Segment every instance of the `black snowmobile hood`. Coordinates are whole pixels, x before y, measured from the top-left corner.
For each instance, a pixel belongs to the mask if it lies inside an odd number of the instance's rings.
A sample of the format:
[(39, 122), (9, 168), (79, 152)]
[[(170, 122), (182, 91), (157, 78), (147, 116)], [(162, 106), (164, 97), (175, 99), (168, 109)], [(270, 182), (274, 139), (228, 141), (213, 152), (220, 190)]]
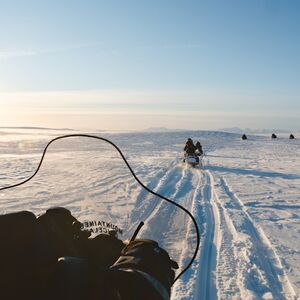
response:
[(179, 265), (175, 280), (185, 273), (192, 264), (197, 254), (199, 246), (199, 232), (196, 221), (190, 212), (174, 199), (169, 199), (163, 195), (164, 189), (157, 188), (155, 192), (142, 183), (119, 148), (109, 140), (99, 136), (80, 134), (75, 134), (56, 137), (50, 141), (45, 148), (35, 172), (28, 178), (16, 184), (0, 188), (0, 200), (5, 210), (0, 210), (1, 214), (25, 210), (31, 211), (37, 215), (44, 213), (49, 208), (58, 206), (67, 208), (83, 225), (82, 229), (90, 231), (93, 236), (114, 230), (121, 240), (131, 239), (140, 222), (146, 223), (138, 233), (138, 238), (152, 239), (158, 242)]

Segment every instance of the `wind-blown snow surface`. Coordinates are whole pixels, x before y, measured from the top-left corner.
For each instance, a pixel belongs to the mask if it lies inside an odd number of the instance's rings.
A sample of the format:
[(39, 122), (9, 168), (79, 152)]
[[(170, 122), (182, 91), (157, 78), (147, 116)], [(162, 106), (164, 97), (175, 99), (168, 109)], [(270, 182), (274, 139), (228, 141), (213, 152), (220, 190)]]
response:
[[(173, 286), (171, 299), (300, 299), (300, 140), (289, 140), (287, 135), (274, 140), (267, 137), (249, 136), (249, 140), (241, 141), (239, 135), (219, 132), (193, 131), (194, 132), (126, 133), (117, 133), (97, 132), (93, 133), (110, 139), (120, 147), (140, 179), (152, 189), (182, 204), (192, 212), (198, 223), (201, 236), (200, 249), (194, 264)], [(36, 168), (43, 148), (52, 137), (70, 132), (39, 130), (3, 129), (0, 133), (0, 187), (20, 182), (29, 177)], [(126, 184), (124, 189), (133, 211), (140, 213), (146, 223), (151, 223), (150, 230), (159, 231), (164, 224), (155, 214), (156, 207), (140, 210), (143, 198), (130, 184)], [(206, 154), (203, 168), (192, 168), (182, 165), (181, 160), (183, 144), (188, 136), (195, 140), (200, 139)], [(8, 212), (10, 207), (31, 210), (30, 201), (10, 203), (1, 198), (0, 205), (0, 213)], [(108, 181), (99, 183), (101, 189), (114, 189), (127, 179), (120, 174), (116, 177), (112, 172)], [(188, 236), (177, 250), (179, 254), (179, 263), (184, 261), (194, 243)], [(164, 217), (170, 226), (179, 217), (170, 210), (165, 209)], [(75, 208), (84, 210), (88, 207), (88, 203), (79, 203)], [(48, 204), (62, 206), (63, 202)], [(84, 174), (84, 164), (79, 166)], [(72, 155), (69, 150), (65, 149), (67, 155)], [(43, 208), (47, 209), (47, 203), (43, 203)], [(187, 231), (191, 224), (186, 223)]]

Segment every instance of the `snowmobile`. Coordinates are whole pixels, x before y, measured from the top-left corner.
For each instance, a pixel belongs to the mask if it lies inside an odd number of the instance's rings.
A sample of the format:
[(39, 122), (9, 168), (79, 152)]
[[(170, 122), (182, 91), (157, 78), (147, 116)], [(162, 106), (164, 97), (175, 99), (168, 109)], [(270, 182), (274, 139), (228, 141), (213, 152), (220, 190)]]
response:
[(196, 154), (189, 154), (185, 153), (184, 156), (183, 163), (184, 163), (188, 166), (194, 167), (198, 166), (202, 167), (203, 165), (203, 154), (204, 153), (200, 154), (197, 149), (195, 153)]
[(198, 164), (199, 166), (199, 155), (198, 157), (195, 153), (194, 155), (189, 155), (185, 156), (184, 160), (182, 161), (185, 163), (187, 163), (185, 164), (189, 166), (196, 167)]
[(196, 220), (188, 210), (167, 196), (172, 195), (163, 189), (154, 192), (140, 180), (119, 148), (109, 140), (95, 135), (76, 134), (56, 137), (47, 144), (32, 175), (20, 182), (0, 188), (0, 230), (1, 246), (0, 291), (2, 299), (52, 299), (65, 300), (94, 299), (119, 300), (140, 299), (165, 300), (170, 298), (171, 287), (191, 266), (198, 252), (200, 237)]

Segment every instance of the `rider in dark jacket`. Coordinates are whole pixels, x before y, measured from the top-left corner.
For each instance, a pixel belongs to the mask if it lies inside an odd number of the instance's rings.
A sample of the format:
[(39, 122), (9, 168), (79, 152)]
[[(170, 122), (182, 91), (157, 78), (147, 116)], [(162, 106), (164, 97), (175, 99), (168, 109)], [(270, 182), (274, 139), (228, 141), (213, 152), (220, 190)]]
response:
[(197, 149), (193, 142), (191, 138), (188, 138), (188, 139), (184, 148), (185, 154), (188, 155), (194, 155), (196, 150), (197, 150)]
[(196, 145), (195, 145), (197, 149), (197, 155), (199, 156), (203, 155), (203, 151), (201, 143), (198, 141), (197, 141)]

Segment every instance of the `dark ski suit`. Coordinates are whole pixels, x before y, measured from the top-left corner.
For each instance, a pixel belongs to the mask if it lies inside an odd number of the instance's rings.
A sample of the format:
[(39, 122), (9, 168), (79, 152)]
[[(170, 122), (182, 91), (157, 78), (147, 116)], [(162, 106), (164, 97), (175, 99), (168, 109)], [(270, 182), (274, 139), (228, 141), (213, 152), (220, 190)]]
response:
[(199, 141), (196, 143), (196, 147), (198, 151), (197, 152), (198, 157), (199, 156), (203, 155), (203, 150), (201, 145)]
[(191, 140), (188, 140), (186, 143), (185, 148), (184, 146), (184, 150), (186, 154), (187, 155), (194, 155), (196, 150), (198, 149), (196, 147)]

